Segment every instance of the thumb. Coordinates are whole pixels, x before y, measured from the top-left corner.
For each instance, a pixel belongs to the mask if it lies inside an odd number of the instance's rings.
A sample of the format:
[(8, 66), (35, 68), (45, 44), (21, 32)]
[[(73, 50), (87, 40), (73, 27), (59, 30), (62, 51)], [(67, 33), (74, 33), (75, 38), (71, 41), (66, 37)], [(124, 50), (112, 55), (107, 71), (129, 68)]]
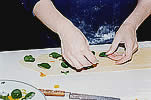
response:
[(113, 42), (109, 49), (106, 53), (106, 55), (109, 55), (115, 52), (119, 44), (119, 41), (115, 41), (117, 40), (113, 41)]

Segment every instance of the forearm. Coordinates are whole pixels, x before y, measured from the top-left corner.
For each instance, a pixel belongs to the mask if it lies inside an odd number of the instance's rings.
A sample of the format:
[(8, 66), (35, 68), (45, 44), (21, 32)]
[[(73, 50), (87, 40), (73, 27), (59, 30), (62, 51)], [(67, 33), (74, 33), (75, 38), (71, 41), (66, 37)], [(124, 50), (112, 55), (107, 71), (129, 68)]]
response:
[(137, 30), (137, 29), (141, 24), (151, 13), (151, 0), (138, 0), (138, 3), (135, 9), (134, 10), (124, 22), (124, 23), (128, 23)]
[(62, 33), (66, 33), (67, 28), (71, 27), (72, 29), (73, 25), (67, 18), (66, 18), (56, 9), (51, 1), (52, 0), (40, 0), (35, 6), (33, 10), (33, 12), (38, 19), (50, 29), (59, 34), (60, 35)]

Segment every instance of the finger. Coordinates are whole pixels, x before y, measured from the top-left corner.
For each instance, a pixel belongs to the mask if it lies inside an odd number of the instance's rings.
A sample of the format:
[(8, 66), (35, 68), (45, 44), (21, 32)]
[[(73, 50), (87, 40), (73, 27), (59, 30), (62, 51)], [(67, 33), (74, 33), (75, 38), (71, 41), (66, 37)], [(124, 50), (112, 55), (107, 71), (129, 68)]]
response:
[(133, 50), (133, 54), (137, 52), (138, 50), (138, 46), (136, 45)]
[(110, 48), (106, 53), (106, 55), (109, 55), (116, 51), (117, 48), (119, 43), (121, 43), (116, 39), (115, 39), (110, 47)]
[(118, 65), (123, 64), (130, 61), (131, 59), (132, 58), (128, 56), (124, 56), (123, 58), (118, 61), (117, 61), (114, 63)]
[(78, 69), (82, 68), (82, 64), (80, 63), (78, 59), (77, 60), (74, 56), (70, 56), (70, 59), (73, 64), (73, 68), (74, 67)]
[(116, 52), (107, 56), (109, 57), (107, 58), (113, 59), (111, 60), (117, 61), (123, 58), (124, 56), (124, 54), (120, 54)]
[(83, 67), (89, 66), (93, 65), (82, 55), (78, 55), (80, 56), (76, 56), (76, 60), (77, 58), (78, 60)]
[[(136, 53), (138, 50), (138, 46), (136, 46), (133, 50), (131, 54), (130, 53), (129, 56), (130, 57), (124, 58), (123, 57), (126, 55), (128, 56), (128, 53), (127, 55), (126, 53), (124, 56), (124, 53), (122, 58), (124, 59), (122, 60), (121, 58), (121, 61), (115, 63), (118, 64), (122, 64), (127, 62), (131, 60), (134, 53)], [(130, 51), (131, 51), (131, 50), (130, 49)]]
[(97, 62), (97, 60), (94, 54), (89, 50), (85, 52), (84, 51), (84, 55), (87, 60), (92, 64), (96, 64)]
[(132, 59), (133, 51), (133, 45), (130, 45), (130, 43), (127, 43), (126, 46), (125, 56), (121, 59), (118, 61), (114, 63), (118, 64), (122, 64), (127, 62), (131, 60)]
[(75, 66), (69, 58), (65, 56), (62, 57), (66, 60), (64, 61), (67, 61), (71, 66)]

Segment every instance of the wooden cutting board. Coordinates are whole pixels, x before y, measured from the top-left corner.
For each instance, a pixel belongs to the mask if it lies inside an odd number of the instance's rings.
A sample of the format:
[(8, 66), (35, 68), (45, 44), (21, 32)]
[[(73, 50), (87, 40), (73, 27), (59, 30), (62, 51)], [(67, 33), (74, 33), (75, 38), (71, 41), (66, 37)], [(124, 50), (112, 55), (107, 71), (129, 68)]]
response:
[[(36, 58), (36, 62), (32, 63), (27, 63), (22, 60), (20, 61), (21, 65), (27, 68), (38, 72), (42, 72), (46, 74), (47, 75), (64, 75), (60, 72), (63, 71), (69, 71), (69, 74), (74, 74), (94, 72), (100, 72), (117, 71), (134, 70), (140, 69), (151, 68), (151, 48), (139, 48), (139, 50), (133, 55), (133, 59), (129, 62), (121, 65), (115, 65), (115, 62), (112, 60), (106, 57), (99, 57), (99, 53), (104, 51), (102, 51), (96, 52), (96, 56), (99, 61), (99, 65), (98, 63), (97, 67), (91, 69), (85, 70), (84, 70), (81, 72), (77, 72), (70, 68), (62, 68), (61, 65), (61, 61), (57, 60), (55, 60), (55, 62), (49, 62), (55, 59), (49, 57), (49, 54), (44, 54), (40, 55), (37, 57)], [(37, 66), (38, 63), (42, 63), (43, 62), (48, 63), (52, 66), (51, 69), (42, 69), (38, 67)]]

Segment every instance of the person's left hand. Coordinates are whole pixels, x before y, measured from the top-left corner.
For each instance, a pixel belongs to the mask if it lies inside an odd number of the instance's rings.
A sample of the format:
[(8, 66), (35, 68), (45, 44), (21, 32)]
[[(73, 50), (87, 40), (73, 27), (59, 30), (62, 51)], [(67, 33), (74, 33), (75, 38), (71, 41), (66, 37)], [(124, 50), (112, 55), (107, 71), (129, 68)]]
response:
[[(117, 31), (114, 39), (112, 44), (110, 48), (106, 54), (107, 54), (109, 58), (116, 61), (115, 64), (122, 64), (127, 62), (131, 60), (134, 53), (137, 51), (138, 47), (137, 39), (136, 34), (136, 30), (132, 25), (131, 27), (130, 23), (126, 23), (122, 24), (118, 31)], [(119, 44), (124, 44), (125, 48), (125, 52), (122, 54), (118, 54), (120, 53), (116, 52), (118, 48)]]

